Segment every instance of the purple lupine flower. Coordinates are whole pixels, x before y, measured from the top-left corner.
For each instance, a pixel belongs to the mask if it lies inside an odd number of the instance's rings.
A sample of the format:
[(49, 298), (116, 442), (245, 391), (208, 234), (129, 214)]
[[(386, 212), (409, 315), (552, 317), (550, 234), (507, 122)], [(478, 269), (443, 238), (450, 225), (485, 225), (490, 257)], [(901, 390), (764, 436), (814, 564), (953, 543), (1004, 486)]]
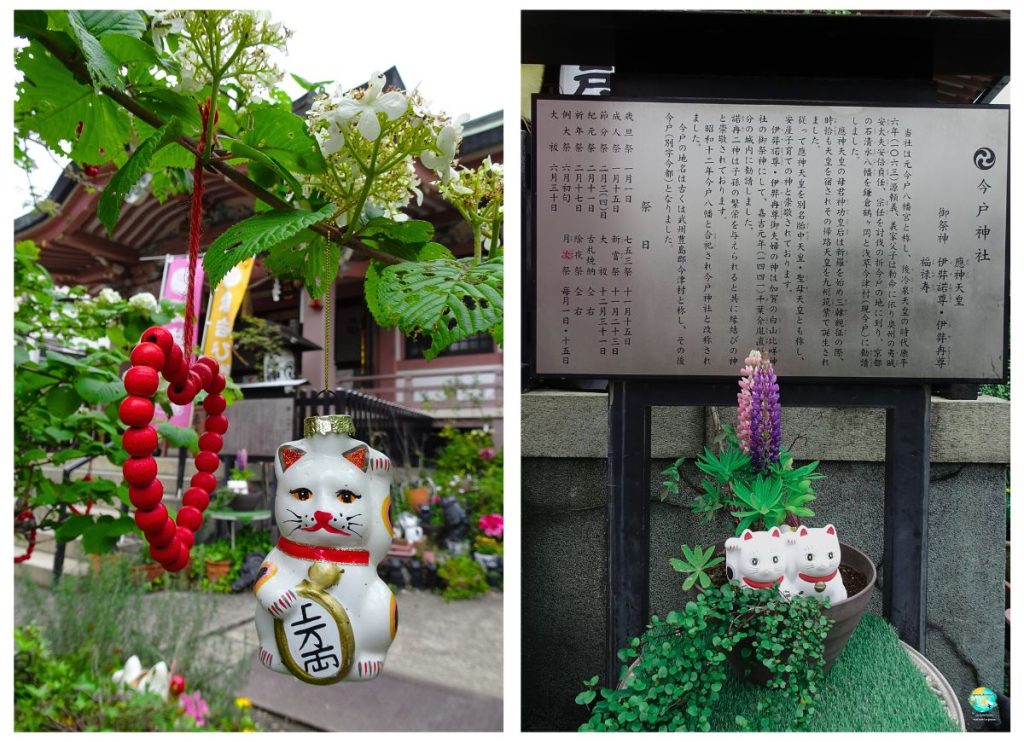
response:
[(760, 356), (749, 381), (750, 402), (749, 413), (749, 452), (755, 472), (766, 472), (771, 464), (778, 462), (781, 443), (781, 406), (779, 400), (779, 388), (776, 375), (768, 357)]
[(238, 450), (236, 454), (236, 468), (241, 471), (244, 471), (247, 467), (248, 459), (247, 450), (243, 448)]
[(741, 377), (739, 383), (741, 390), (737, 395), (738, 406), (736, 431), (741, 450), (745, 453), (750, 453), (750, 447), (749, 443), (750, 433), (751, 405), (751, 393), (750, 386), (755, 367), (760, 363), (761, 353), (753, 349), (746, 358), (744, 367), (740, 372)]

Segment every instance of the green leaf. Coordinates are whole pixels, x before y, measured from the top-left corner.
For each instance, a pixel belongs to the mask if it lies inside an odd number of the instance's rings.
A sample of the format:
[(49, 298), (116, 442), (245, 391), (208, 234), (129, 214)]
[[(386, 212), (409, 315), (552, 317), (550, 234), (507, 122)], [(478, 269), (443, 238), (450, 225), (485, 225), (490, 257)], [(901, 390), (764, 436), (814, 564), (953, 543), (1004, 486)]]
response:
[(83, 533), (82, 542), (83, 552), (91, 554), (105, 553), (112, 550), (120, 536), (136, 530), (137, 526), (131, 517), (123, 516), (116, 519), (108, 515), (102, 515), (96, 522)]
[(315, 91), (332, 82), (329, 80), (314, 82), (310, 82), (296, 74), (292, 73), (291, 74), (292, 79), (305, 90), (310, 92)]
[(145, 23), (137, 11), (82, 11), (72, 10), (67, 13), (68, 27), (82, 52), (91, 78), (97, 87), (109, 87), (119, 90), (124, 90), (124, 84), (119, 75), (117, 63), (102, 45), (99, 36), (115, 33), (140, 36), (145, 29)]
[(317, 142), (308, 132), (305, 119), (287, 110), (267, 104), (263, 104), (249, 108), (252, 115), (252, 126), (242, 130), (240, 138), (247, 145), (253, 149), (262, 152), (293, 172), (308, 173), (313, 174), (323, 172), (326, 165)]
[(50, 390), (46, 393), (45, 402), (46, 406), (49, 412), (56, 417), (61, 418), (66, 417), (76, 411), (82, 403), (82, 399), (77, 391), (71, 386), (62, 384)]
[(97, 216), (108, 232), (112, 234), (117, 223), (123, 201), (132, 188), (149, 168), (153, 156), (160, 148), (177, 139), (181, 132), (181, 125), (175, 118), (141, 143), (122, 166), (117, 171), (104, 189), (97, 207)]
[[(363, 284), (366, 303), (376, 323), (383, 328), (394, 327), (396, 322), (394, 318), (386, 316), (380, 311), (380, 305), (378, 300), (381, 275), (388, 265), (376, 260), (372, 260), (367, 268)], [(443, 245), (433, 242), (429, 242), (423, 245), (397, 245), (389, 252), (405, 260), (421, 262), (454, 258), (450, 250)]]
[(294, 193), (302, 193), (302, 187), (287, 168), (283, 164), (264, 152), (256, 149), (247, 144), (243, 140), (224, 137), (221, 141), (225, 148), (240, 158), (259, 163), (277, 174), (284, 180)]
[[(127, 157), (123, 146), (131, 137), (130, 116), (108, 97), (97, 93), (92, 87), (82, 84), (36, 40), (17, 52), (17, 67), (25, 77), (17, 86), (18, 99), (15, 105), (15, 125), (19, 135), (27, 136), (33, 132), (54, 152), (65, 152), (71, 160), (77, 163), (99, 164), (108, 161), (122, 162)], [(70, 152), (65, 149), (64, 143), (71, 143)]]
[(434, 234), (434, 227), (430, 222), (419, 220), (398, 221), (385, 217), (375, 217), (367, 222), (365, 226), (359, 230), (358, 237), (362, 239), (386, 238), (388, 240), (402, 244), (418, 244), (430, 241)]
[(324, 296), (333, 284), (338, 272), (340, 260), (340, 247), (335, 243), (318, 236), (316, 240), (308, 245), (306, 251), (306, 260), (303, 266), (303, 282), (311, 298), (318, 299)]
[(82, 535), (86, 529), (92, 526), (94, 522), (92, 515), (71, 515), (55, 530), (54, 535), (58, 542), (62, 543), (66, 543), (75, 539)]
[(292, 237), (307, 227), (325, 220), (333, 214), (334, 204), (328, 204), (315, 213), (296, 209), (277, 209), (256, 215), (233, 226), (217, 238), (207, 249), (204, 259), (204, 266), (212, 286), (216, 286), (235, 265)]
[(575, 699), (575, 703), (579, 705), (588, 705), (595, 699), (597, 694), (594, 690), (587, 690), (578, 694)]
[(381, 275), (378, 290), (378, 314), (395, 324), (408, 336), (426, 335), (432, 343), (424, 352), (424, 359), (431, 360), (453, 343), (474, 334), (488, 331), (502, 321), (503, 304), (502, 289), (503, 264), (500, 256), (475, 266), (470, 258), (458, 261), (439, 260), (416, 263), (408, 262), (387, 267)]
[(157, 427), (157, 431), (160, 437), (169, 442), (173, 447), (186, 448), (193, 452), (198, 452), (198, 434), (196, 430), (192, 428), (179, 427), (169, 422), (164, 422)]

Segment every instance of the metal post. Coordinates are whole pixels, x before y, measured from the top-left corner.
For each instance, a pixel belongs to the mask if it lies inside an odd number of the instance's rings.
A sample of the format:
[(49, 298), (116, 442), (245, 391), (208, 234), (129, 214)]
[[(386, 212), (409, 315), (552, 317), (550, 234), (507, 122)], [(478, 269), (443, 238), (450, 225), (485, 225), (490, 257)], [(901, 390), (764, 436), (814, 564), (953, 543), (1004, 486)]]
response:
[(884, 531), (883, 610), (903, 640), (919, 651), (925, 651), (926, 623), (927, 538), (929, 491), (930, 417), (930, 387), (917, 385), (897, 388), (895, 403), (887, 408), (886, 425), (886, 477)]
[(626, 381), (609, 382), (608, 503), (608, 622), (607, 683), (614, 684), (618, 679), (617, 650), (627, 645), (630, 637), (639, 635), (647, 624), (649, 612), (650, 409), (643, 399), (639, 385)]

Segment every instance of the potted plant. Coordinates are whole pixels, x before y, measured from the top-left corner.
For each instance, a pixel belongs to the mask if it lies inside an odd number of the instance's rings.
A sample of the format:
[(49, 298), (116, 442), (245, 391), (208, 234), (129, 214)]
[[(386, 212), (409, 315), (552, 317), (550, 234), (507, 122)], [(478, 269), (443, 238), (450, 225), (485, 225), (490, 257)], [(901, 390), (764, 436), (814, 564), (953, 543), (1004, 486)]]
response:
[(215, 542), (202, 549), (207, 580), (211, 583), (215, 583), (226, 577), (230, 571), (233, 564), (231, 548), (226, 542)]
[(234, 348), (238, 351), (247, 355), (242, 357), (248, 365), (253, 366), (259, 361), (262, 381), (274, 381), (281, 377), (283, 372), (290, 367), (294, 374), (294, 360), (285, 351), (285, 337), (280, 325), (258, 317), (245, 315), (241, 319), (243, 327), (233, 332)]
[[(766, 588), (756, 575), (769, 575), (779, 592), (828, 598), (825, 614), (834, 623), (826, 639), (825, 654), (826, 670), (841, 652), (869, 602), (877, 574), (871, 559), (853, 546), (839, 542), (833, 524), (810, 527), (802, 520), (816, 515), (809, 505), (816, 498), (812, 484), (823, 477), (816, 461), (797, 467), (792, 454), (781, 443), (781, 408), (778, 383), (770, 359), (755, 350), (751, 352), (741, 373), (736, 427), (724, 426), (714, 439), (714, 450), (708, 448), (696, 459), (696, 467), (705, 474), (701, 490), (692, 503), (692, 510), (710, 521), (723, 512), (731, 518), (732, 536), (709, 548), (683, 546), (683, 559), (672, 559), (673, 568), (688, 575), (683, 588), (705, 589), (734, 579), (749, 587)], [(784, 567), (767, 570), (764, 564), (752, 567), (740, 559), (745, 543), (770, 550)], [(678, 494), (684, 461), (680, 459), (663, 471), (665, 492)], [(753, 679), (763, 681), (766, 673), (754, 667)]]
[(247, 449), (240, 449), (236, 454), (234, 467), (230, 470), (227, 487), (234, 495), (230, 505), (233, 510), (247, 511), (255, 509), (262, 496), (262, 492), (251, 492), (250, 481), (255, 473), (248, 466)]

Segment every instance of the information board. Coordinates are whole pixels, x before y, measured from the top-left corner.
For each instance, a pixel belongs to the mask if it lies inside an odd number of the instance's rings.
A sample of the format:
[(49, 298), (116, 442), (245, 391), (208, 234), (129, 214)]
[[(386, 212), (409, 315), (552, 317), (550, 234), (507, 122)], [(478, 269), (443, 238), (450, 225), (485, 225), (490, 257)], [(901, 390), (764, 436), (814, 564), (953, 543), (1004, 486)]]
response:
[(534, 102), (535, 171), (536, 370), (539, 375), (607, 377), (736, 376), (750, 348), (767, 352), (780, 376), (795, 378), (868, 378), (978, 382), (1004, 378), (1007, 370), (1007, 287), (1009, 111), (1007, 106), (843, 106), (536, 96)]

